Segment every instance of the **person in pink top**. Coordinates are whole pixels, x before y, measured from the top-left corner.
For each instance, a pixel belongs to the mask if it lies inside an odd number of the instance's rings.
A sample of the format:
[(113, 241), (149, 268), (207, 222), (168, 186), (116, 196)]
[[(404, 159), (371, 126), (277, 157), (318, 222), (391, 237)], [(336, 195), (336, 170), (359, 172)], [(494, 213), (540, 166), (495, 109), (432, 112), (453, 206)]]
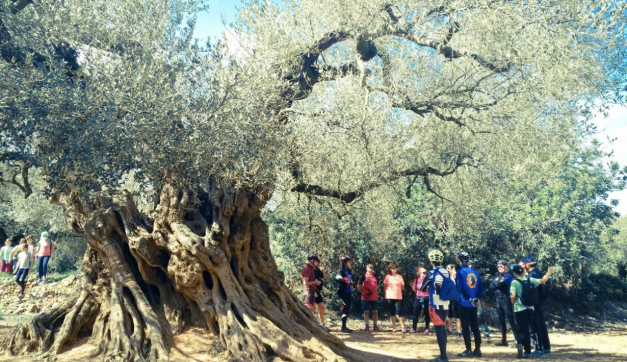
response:
[(390, 264), (387, 269), (387, 274), (383, 282), (385, 287), (385, 298), (389, 305), (392, 323), (393, 332), (397, 332), (396, 325), (396, 315), (399, 318), (401, 326), (401, 331), (405, 334), (404, 319), (401, 314), (402, 297), (402, 293), (405, 284), (401, 275), (397, 274), (397, 269), (395, 264)]
[(52, 241), (49, 237), (48, 231), (42, 232), (38, 247), (35, 252), (38, 258), (38, 279), (37, 283), (46, 282), (47, 278), (47, 266), (50, 259), (54, 260), (55, 258), (54, 246)]
[(413, 305), (413, 327), (410, 333), (417, 333), (417, 324), (421, 311), (424, 313), (425, 327), (424, 333), (429, 334), (430, 315), (429, 314), (429, 295), (428, 291), (419, 290), (428, 274), (427, 269), (421, 266), (417, 268), (417, 277), (414, 281), (412, 288), (416, 295)]

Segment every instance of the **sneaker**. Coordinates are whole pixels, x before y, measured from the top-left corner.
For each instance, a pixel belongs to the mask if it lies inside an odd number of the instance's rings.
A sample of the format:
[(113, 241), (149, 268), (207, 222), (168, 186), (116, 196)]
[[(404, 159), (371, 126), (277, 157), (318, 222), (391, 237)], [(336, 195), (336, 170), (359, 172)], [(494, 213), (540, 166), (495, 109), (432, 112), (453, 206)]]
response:
[(410, 330), (409, 334), (415, 334), (418, 332), (414, 329)]
[(429, 333), (429, 329), (425, 329), (424, 332), (425, 335), (428, 335)]
[(47, 280), (46, 276), (45, 278), (44, 276), (42, 279), (42, 282), (46, 282)]
[(544, 356), (544, 352), (541, 350), (535, 350), (535, 351), (531, 353), (533, 357), (539, 357)]
[(521, 358), (524, 359), (529, 359), (533, 358), (532, 354), (523, 354)]
[(517, 346), (517, 358), (523, 358), (523, 345), (519, 343)]
[(482, 357), (482, 355), (481, 350), (477, 348), (473, 352), (473, 356), (476, 357)]
[(403, 328), (401, 328), (401, 333), (406, 333), (406, 330)]
[(380, 327), (379, 329), (378, 325), (375, 324), (373, 328), (373, 331), (378, 332), (380, 331)]
[(438, 357), (430, 361), (431, 362), (449, 362), (448, 358), (443, 358), (439, 356)]
[(346, 327), (342, 327), (341, 330), (342, 333), (351, 333), (352, 331), (352, 330)]
[(35, 284), (39, 284), (43, 281), (40, 279), (39, 279), (35, 282)]
[(394, 329), (393, 327), (392, 332), (397, 332), (398, 331), (395, 327)]
[(459, 357), (465, 357), (463, 358), (473, 357), (473, 354), (471, 350), (466, 350), (463, 352), (458, 354)]
[(458, 332), (457, 335), (458, 338), (462, 338), (462, 333), (460, 332)]
[(546, 355), (551, 354), (551, 349), (549, 348), (550, 349), (544, 349), (543, 351), (545, 356)]
[(510, 345), (506, 342), (508, 341), (499, 341), (494, 343), (495, 346), (508, 346)]
[(366, 331), (369, 331), (370, 329), (369, 325), (365, 325), (365, 328), (362, 330)]
[(20, 298), (21, 299), (25, 297), (25, 294), (24, 293), (20, 293), (18, 296), (18, 298)]

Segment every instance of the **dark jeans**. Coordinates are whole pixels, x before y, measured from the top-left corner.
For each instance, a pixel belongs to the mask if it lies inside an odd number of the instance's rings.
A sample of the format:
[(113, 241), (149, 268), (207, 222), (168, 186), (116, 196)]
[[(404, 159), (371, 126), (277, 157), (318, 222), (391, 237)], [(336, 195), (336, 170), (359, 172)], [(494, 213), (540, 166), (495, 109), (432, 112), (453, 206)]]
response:
[(422, 311), (424, 315), (425, 325), (425, 329), (429, 328), (430, 321), (429, 308), (429, 298), (423, 298), (423, 300), (421, 303), (420, 299), (415, 299), (413, 306), (413, 330), (416, 330), (418, 321), (421, 311)]
[(547, 349), (551, 349), (547, 326), (545, 318), (544, 309), (544, 303), (542, 300), (536, 307), (535, 305), (535, 310), (532, 324), (532, 328), (535, 335), (536, 349), (541, 351)]
[(349, 292), (341, 292), (339, 295), (342, 302), (341, 310), (342, 318), (344, 318), (348, 316), (350, 312), (351, 302), (351, 293)]
[(38, 277), (40, 280), (45, 277), (46, 277), (47, 273), (47, 269), (48, 263), (50, 256), (42, 256), (38, 257)]
[(516, 341), (519, 341), (517, 329), (513, 311), (513, 306), (509, 298), (499, 298), (496, 305), (498, 318), (502, 335), (502, 341), (507, 341), (507, 330), (506, 321), (509, 322)]
[(471, 341), (470, 332), (472, 331), (475, 341), (475, 349), (480, 349), (481, 341), (481, 333), (478, 325), (477, 308), (471, 308), (465, 307), (460, 305), (459, 310), (460, 317), (462, 328), (462, 333), (466, 347), (466, 350), (471, 350)]
[(518, 343), (523, 345), (525, 354), (531, 353), (531, 343), (530, 339), (529, 328), (532, 323), (534, 316), (534, 310), (530, 309), (526, 309), (519, 312), (514, 313), (519, 337)]
[(16, 273), (16, 282), (20, 287), (20, 294), (24, 294), (25, 288), (25, 281), (29, 271), (30, 270), (25, 268), (23, 269), (18, 269)]

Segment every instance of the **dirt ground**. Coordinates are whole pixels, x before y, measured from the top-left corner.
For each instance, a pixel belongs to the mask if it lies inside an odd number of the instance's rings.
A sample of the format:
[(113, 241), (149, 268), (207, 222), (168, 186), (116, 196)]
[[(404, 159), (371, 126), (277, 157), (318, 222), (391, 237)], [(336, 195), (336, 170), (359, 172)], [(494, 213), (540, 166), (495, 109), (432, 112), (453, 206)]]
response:
[[(358, 331), (348, 334), (339, 333), (339, 326), (331, 326), (331, 331), (338, 336), (350, 347), (358, 351), (363, 357), (363, 361), (372, 362), (427, 361), (439, 354), (435, 336), (432, 331), (431, 335), (418, 334), (414, 335), (390, 332), (391, 327), (386, 320), (382, 325), (383, 331), (378, 333)], [(599, 333), (554, 332), (550, 335), (553, 353), (549, 356), (541, 357), (542, 361), (627, 361), (627, 330), (620, 331), (606, 331)], [(211, 336), (207, 331), (193, 329), (175, 337), (175, 345), (171, 351), (171, 361), (213, 362), (224, 361), (224, 356), (215, 352)], [(516, 350), (509, 347), (496, 347), (484, 342), (482, 346), (483, 358), (462, 359), (466, 361), (516, 361)], [(85, 337), (69, 350), (60, 355), (57, 361), (61, 362), (78, 361), (100, 361), (101, 357), (89, 358), (95, 347), (88, 344)], [(464, 350), (463, 339), (453, 336), (448, 339), (448, 355), (450, 360), (463, 360), (456, 355)], [(39, 360), (35, 358), (0, 356), (0, 360), (26, 362)], [(9, 331), (14, 323), (0, 320), (0, 338)], [(362, 321), (349, 321), (349, 327), (356, 329), (363, 327)], [(492, 329), (492, 337), (496, 336), (496, 331)]]

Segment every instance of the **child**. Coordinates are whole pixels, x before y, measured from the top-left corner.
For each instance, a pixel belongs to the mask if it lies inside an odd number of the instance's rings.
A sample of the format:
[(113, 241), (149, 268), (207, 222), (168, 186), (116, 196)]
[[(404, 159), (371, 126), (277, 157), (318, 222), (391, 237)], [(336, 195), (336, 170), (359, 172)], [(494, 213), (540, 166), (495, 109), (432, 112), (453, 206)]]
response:
[(12, 267), (13, 265), (13, 269), (12, 271), (15, 276), (18, 270), (17, 266), (18, 262), (17, 255), (22, 249), (22, 245), (26, 245), (26, 242), (24, 238), (20, 239), (19, 244), (15, 247), (13, 249), (10, 253), (10, 254), (9, 258), (13, 260)]
[(28, 251), (28, 247), (26, 243), (21, 245), (21, 250), (17, 256), (18, 260), (17, 265), (16, 282), (20, 287), (20, 291), (19, 298), (23, 298), (24, 296), (26, 278), (30, 269), (30, 264), (32, 256)]
[(0, 272), (3, 273), (11, 274), (12, 269), (11, 250), (12, 252), (13, 248), (11, 245), (12, 243), (10, 239), (5, 240), (5, 246), (3, 246), (0, 250), (1, 257), (1, 261)]

